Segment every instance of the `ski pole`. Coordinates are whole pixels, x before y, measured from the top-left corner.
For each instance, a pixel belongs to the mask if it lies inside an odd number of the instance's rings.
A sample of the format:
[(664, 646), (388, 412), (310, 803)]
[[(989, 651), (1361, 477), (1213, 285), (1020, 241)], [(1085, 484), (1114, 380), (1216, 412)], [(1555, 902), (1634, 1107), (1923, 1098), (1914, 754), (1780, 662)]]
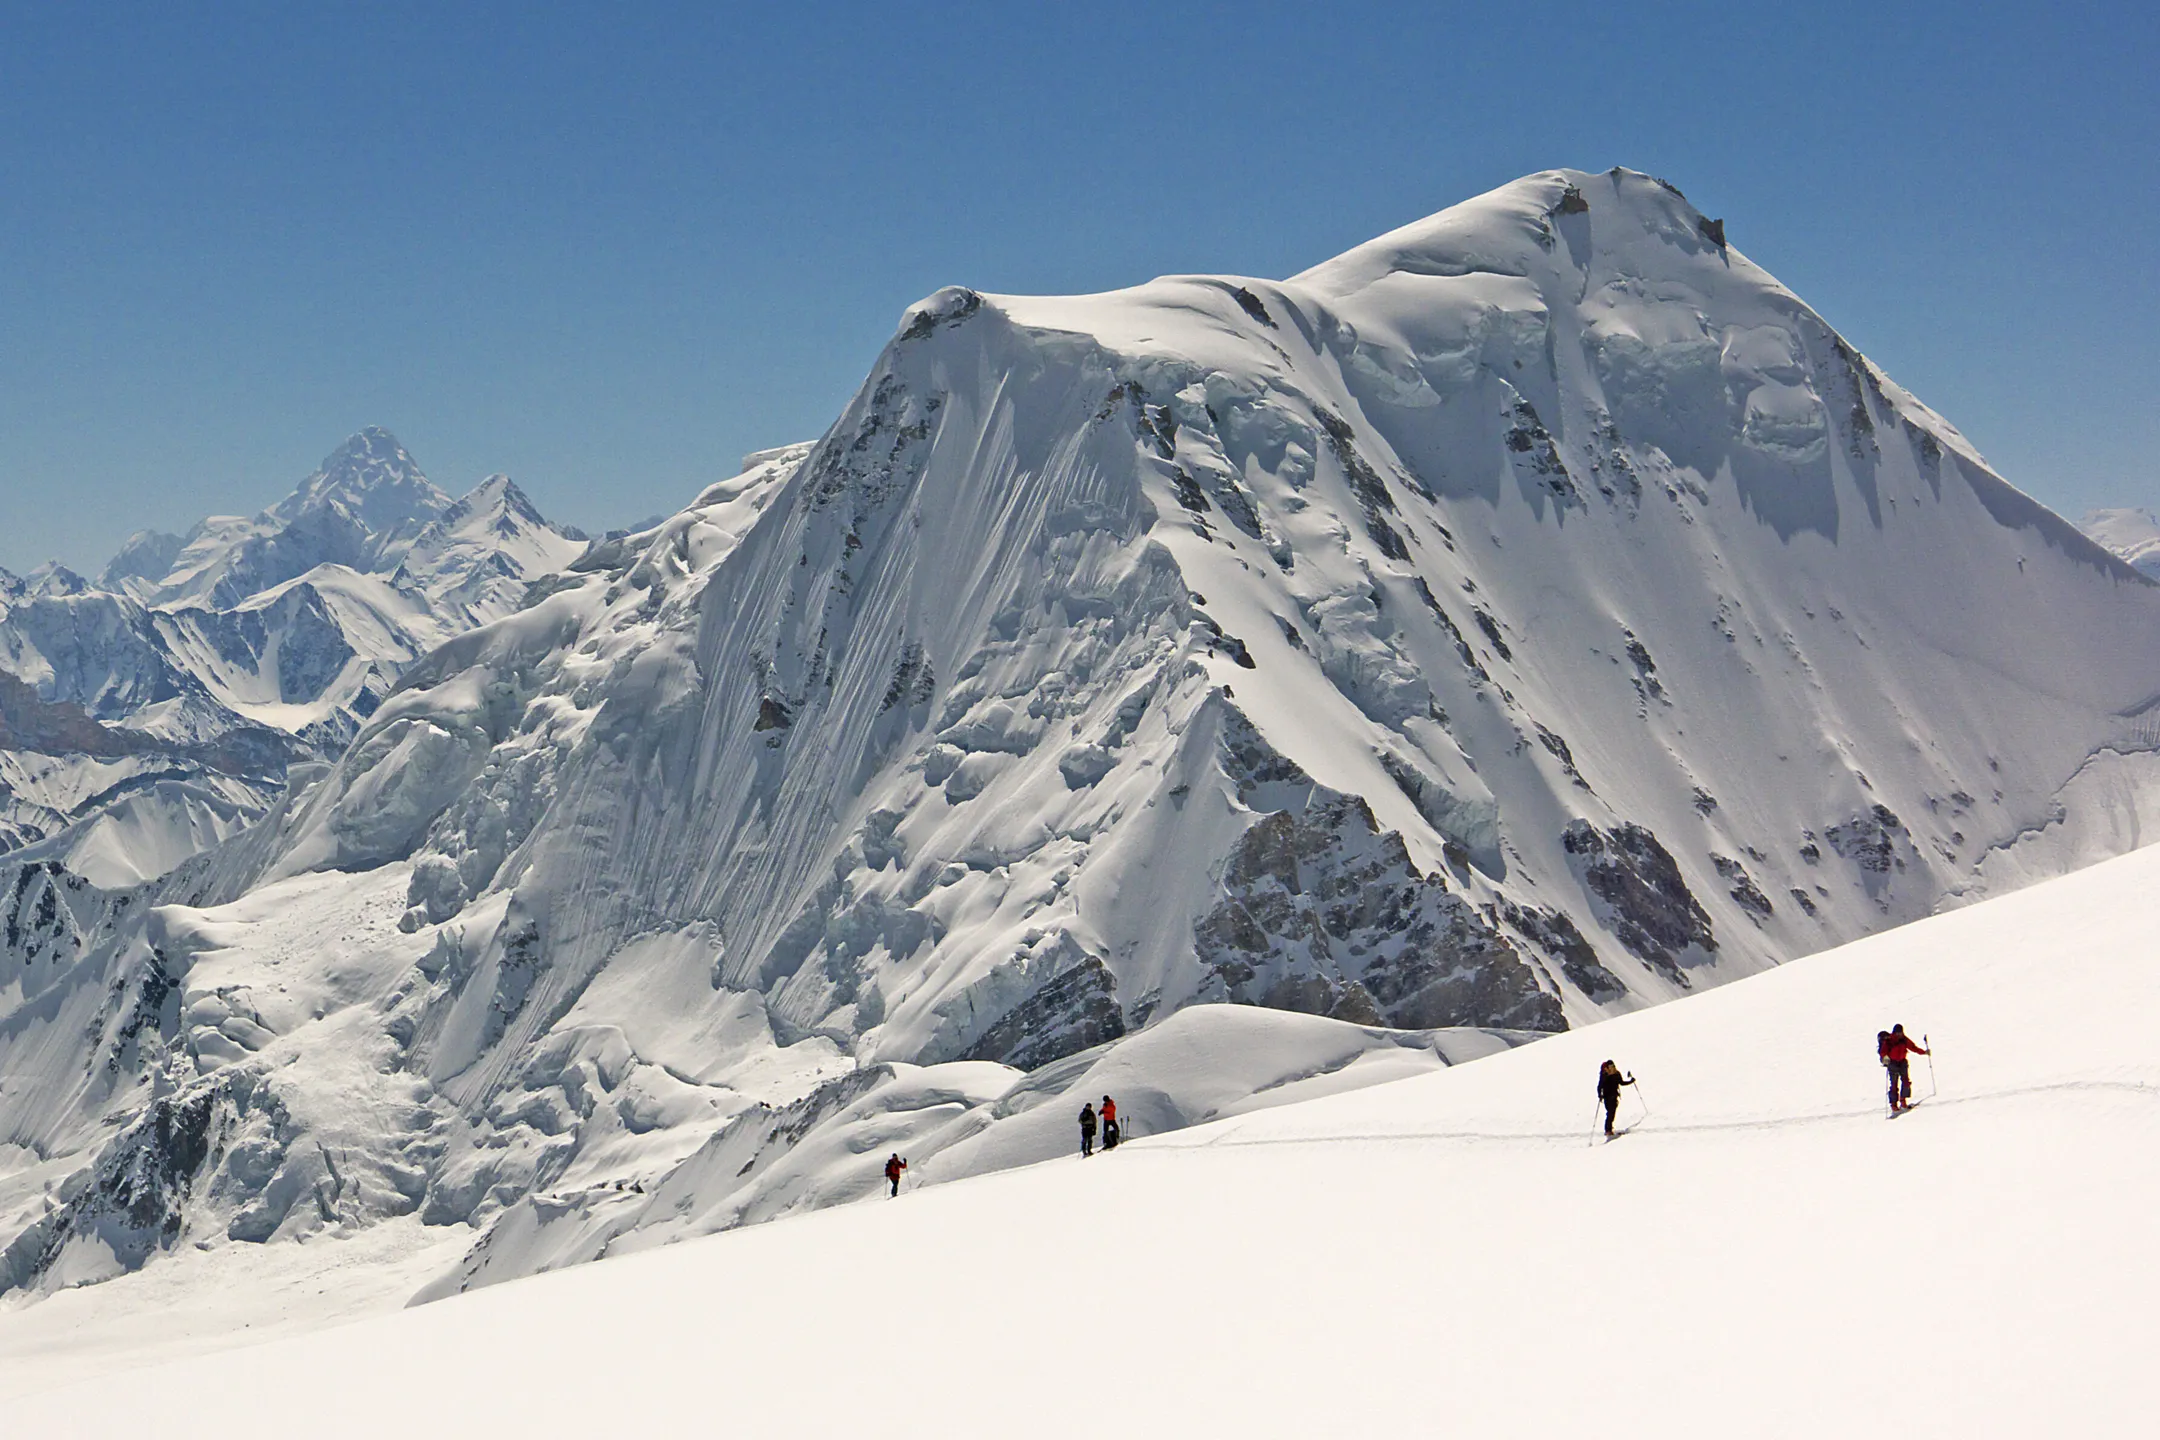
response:
[(1928, 1052), (1930, 1075), (1930, 1098), (1934, 1098), (1937, 1093), (1936, 1075), (1933, 1063), (1932, 1045), (1924, 1031), (1923, 1038), (1923, 1045)]
[(1641, 1106), (1644, 1118), (1648, 1118), (1651, 1112), (1639, 1081), (1634, 1081), (1634, 1087), (1637, 1091), (1638, 1102)]

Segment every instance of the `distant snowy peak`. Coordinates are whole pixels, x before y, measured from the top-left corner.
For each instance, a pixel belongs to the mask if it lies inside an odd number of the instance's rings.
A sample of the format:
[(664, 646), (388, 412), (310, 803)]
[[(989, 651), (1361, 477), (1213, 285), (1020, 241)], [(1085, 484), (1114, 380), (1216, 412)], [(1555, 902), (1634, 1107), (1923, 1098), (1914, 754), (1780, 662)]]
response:
[(157, 583), (169, 574), (187, 543), (186, 537), (144, 528), (131, 534), (99, 574), (96, 583), (96, 588), (129, 595), (139, 599), (155, 590)]
[(513, 610), (527, 581), (563, 568), (585, 550), (588, 541), (582, 532), (549, 522), (507, 475), (496, 474), (446, 509), (410, 542), (393, 577), (393, 584), (420, 594), (459, 630), (495, 619)]
[(2079, 520), (2079, 528), (2084, 534), (2145, 575), (2160, 580), (2160, 519), (2144, 508), (2102, 508), (2089, 511)]
[(424, 476), (394, 436), (376, 426), (352, 436), (291, 494), (260, 515), (246, 519), (219, 516), (197, 526), (167, 572), (146, 597), (154, 604), (203, 603), (225, 608), (327, 562), (369, 572), (394, 566), (415, 537), (453, 505), (449, 497)]
[(354, 435), (323, 461), (321, 467), (269, 513), (290, 523), (317, 509), (332, 508), (345, 512), (374, 534), (388, 535), (430, 522), (453, 506), (449, 496), (429, 481), (395, 437), (382, 427), (369, 426)]
[(89, 582), (72, 570), (55, 561), (45, 563), (32, 571), (21, 582), (29, 595), (41, 597), (61, 597), (84, 594), (92, 588)]
[[(206, 518), (184, 538), (149, 530), (133, 534), (94, 584), (54, 564), (21, 578), (0, 575), (0, 665), (39, 705), (79, 707), (82, 723), (20, 703), (0, 723), (0, 853), (23, 846), (96, 876), (100, 881), (143, 880), (254, 819), (279, 791), (291, 759), (334, 757), (415, 660), (457, 634), (515, 611), (534, 579), (570, 564), (587, 546), (583, 535), (549, 523), (507, 477), (494, 475), (458, 502), (433, 485), (389, 432), (372, 427), (351, 437), (285, 499), (254, 516)], [(102, 727), (131, 739), (114, 752)]]

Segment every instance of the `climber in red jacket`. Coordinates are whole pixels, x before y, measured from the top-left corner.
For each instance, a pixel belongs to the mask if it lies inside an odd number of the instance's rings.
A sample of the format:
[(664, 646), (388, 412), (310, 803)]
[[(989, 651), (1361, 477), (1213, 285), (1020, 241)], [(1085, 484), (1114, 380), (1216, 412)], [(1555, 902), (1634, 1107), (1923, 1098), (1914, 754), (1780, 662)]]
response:
[(1911, 1107), (1912, 1088), (1909, 1067), (1909, 1056), (1915, 1053), (1925, 1055), (1931, 1053), (1923, 1046), (1909, 1037), (1900, 1023), (1890, 1031), (1878, 1033), (1878, 1055), (1888, 1074), (1888, 1098), (1893, 1114)]

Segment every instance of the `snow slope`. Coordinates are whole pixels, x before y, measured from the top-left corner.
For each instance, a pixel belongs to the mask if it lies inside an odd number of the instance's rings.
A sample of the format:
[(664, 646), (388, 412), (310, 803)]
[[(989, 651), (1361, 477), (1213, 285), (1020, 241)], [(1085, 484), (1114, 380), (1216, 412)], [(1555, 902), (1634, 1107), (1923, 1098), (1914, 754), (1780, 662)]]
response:
[[(417, 1413), (449, 1429), (842, 1435), (898, 1425), (958, 1434), (1307, 1435), (1383, 1429), (1501, 1435), (2131, 1434), (2143, 1431), (2160, 1257), (2147, 1212), (2160, 1180), (2160, 973), (2150, 960), (2148, 898), (2160, 878), (2160, 850), (2147, 850), (1973, 909), (1917, 923), (1685, 1001), (1446, 1071), (1145, 1139), (1091, 1162), (1072, 1158), (545, 1277), (248, 1351), (240, 1393), (205, 1393), (206, 1365), (130, 1371), (13, 1399), (10, 1418), (40, 1433), (273, 1435), (303, 1412), (313, 1433), (368, 1436)], [(1933, 1035), (1941, 1089), (1908, 1116), (1885, 1120), (1871, 1034), (1895, 1018)], [(1589, 1144), (1593, 1071), (1609, 1055), (1639, 1077), (1629, 1133), (1610, 1145)]]
[[(1009, 298), (948, 289), (911, 309), (850, 407), (818, 443), (763, 453), (654, 529), (602, 541), (406, 671), (344, 752), (250, 831), (140, 892), (88, 894), (45, 868), (0, 875), (0, 911), (22, 934), (0, 986), (0, 1070), (33, 1082), (0, 1094), (0, 1135), (37, 1158), (0, 1179), (0, 1284), (35, 1294), (161, 1262), (179, 1248), (309, 1244), (412, 1216), (477, 1237), (439, 1287), (475, 1284), (846, 1199), (873, 1183), (875, 1146), (905, 1140), (944, 1174), (1030, 1158), (1048, 1104), (1207, 1025), (1182, 1013), (1219, 1000), (1296, 1014), (1344, 1072), (1443, 1048), (1404, 1035), (1553, 1033), (1697, 991), (2138, 842), (2155, 778), (2146, 717), (2160, 691), (2160, 590), (2013, 488), (1666, 184), (1622, 171), (1532, 175), (1282, 282), (1179, 276), (1103, 296)], [(1187, 1122), (1306, 1071), (1245, 1066), (1225, 1026)], [(463, 554), (448, 518), (401, 556)]]

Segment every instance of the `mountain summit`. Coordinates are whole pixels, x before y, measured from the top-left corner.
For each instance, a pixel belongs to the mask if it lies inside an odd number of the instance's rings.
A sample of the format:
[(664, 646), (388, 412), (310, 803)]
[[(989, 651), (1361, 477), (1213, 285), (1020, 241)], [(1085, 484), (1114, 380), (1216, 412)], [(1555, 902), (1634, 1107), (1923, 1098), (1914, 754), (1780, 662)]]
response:
[[(15, 1014), (0, 1017), (0, 1070), (52, 1079), (0, 1092), (0, 1120), (76, 1181), (0, 1254), (0, 1283), (36, 1288), (145, 1263), (167, 1244), (286, 1240), (409, 1214), (484, 1235), (433, 1294), (862, 1194), (890, 1147), (950, 1178), (1058, 1154), (1078, 1095), (1115, 1089), (1146, 1132), (1249, 1106), (1301, 1075), (1339, 1084), (1516, 1044), (1713, 986), (2126, 844), (2157, 779), (2142, 715), (2160, 694), (2160, 590), (1996, 475), (1955, 429), (1884, 375), (1668, 184), (1618, 169), (1533, 175), (1285, 280), (1183, 275), (1093, 297), (1002, 297), (952, 287), (911, 307), (849, 406), (817, 443), (768, 453), (655, 529), (594, 544), (506, 613), (433, 649), (364, 718), (334, 768), (252, 832), (174, 876), (152, 909), (23, 880), (23, 906), (59, 894)], [(1253, 1057), (1295, 1051), (1311, 1062), (1294, 1077)]]
[(269, 513), (290, 522), (315, 509), (334, 509), (348, 515), (374, 536), (388, 537), (436, 518), (453, 502), (428, 480), (394, 436), (382, 428), (370, 426), (353, 435), (324, 461), (321, 467)]
[(174, 561), (171, 570), (150, 588), (153, 604), (204, 600), (224, 608), (326, 563), (366, 571), (393, 567), (417, 533), (452, 505), (450, 498), (428, 481), (394, 437), (378, 427), (368, 427), (351, 437), (285, 499), (253, 519), (211, 519), (198, 526)]

